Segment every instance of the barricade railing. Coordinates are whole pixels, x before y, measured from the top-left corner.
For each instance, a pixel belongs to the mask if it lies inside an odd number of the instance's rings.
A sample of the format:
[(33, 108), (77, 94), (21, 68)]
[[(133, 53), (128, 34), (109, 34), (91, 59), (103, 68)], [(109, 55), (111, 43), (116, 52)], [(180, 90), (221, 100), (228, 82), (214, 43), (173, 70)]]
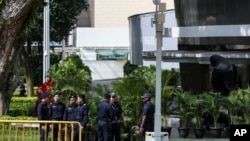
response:
[(44, 131), (45, 135), (44, 136), (44, 141), (53, 141), (54, 135), (58, 135), (58, 141), (75, 141), (77, 137), (77, 141), (83, 141), (83, 129), (80, 123), (79, 122), (71, 121), (58, 121), (30, 120), (0, 120), (0, 141), (40, 141), (40, 138), (42, 134), (40, 132), (42, 126), (45, 127), (43, 131)]

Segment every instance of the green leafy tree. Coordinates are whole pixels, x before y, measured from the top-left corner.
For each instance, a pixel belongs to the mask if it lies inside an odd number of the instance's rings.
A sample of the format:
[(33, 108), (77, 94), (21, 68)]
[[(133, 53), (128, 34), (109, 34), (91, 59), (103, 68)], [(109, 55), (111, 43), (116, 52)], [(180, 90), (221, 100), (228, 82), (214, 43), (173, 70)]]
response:
[[(50, 35), (51, 41), (61, 41), (69, 35), (70, 31), (74, 28), (77, 21), (77, 18), (79, 15), (83, 10), (88, 8), (88, 4), (87, 4), (86, 0), (50, 0)], [(43, 37), (43, 7), (40, 7), (36, 12), (36, 16), (37, 18), (35, 22), (31, 29), (33, 31), (30, 35), (28, 39), (32, 42), (36, 41), (37, 42), (41, 45), (42, 45)], [(42, 46), (39, 47), (42, 48)]]
[(87, 93), (90, 90), (91, 86), (91, 76), (90, 69), (82, 63), (82, 61), (79, 56), (75, 55), (68, 57), (66, 60), (58, 64), (52, 66), (50, 72), (51, 77), (55, 80), (55, 84), (52, 88), (53, 91), (55, 91), (59, 90), (64, 96), (68, 96), (71, 94)]
[[(21, 52), (23, 65), (21, 66), (25, 68), (26, 75), (28, 92), (31, 93), (34, 91), (32, 86), (34, 85), (36, 86), (42, 84), (42, 62), (36, 63), (41, 65), (30, 66), (34, 63), (32, 62), (38, 62), (32, 58), (42, 57), (38, 59), (40, 61), (43, 57), (42, 58), (43, 48), (42, 44), (43, 42), (43, 18), (44, 4), (40, 4), (37, 9), (33, 10), (30, 15), (34, 17), (28, 25), (28, 27), (25, 33), (25, 40), (27, 41), (27, 45), (26, 49)], [(50, 3), (50, 41), (61, 41), (68, 37), (70, 31), (74, 28), (77, 21), (77, 16), (85, 9), (87, 9), (88, 5), (85, 0), (51, 0)], [(37, 41), (38, 51), (37, 57), (31, 51), (31, 44)], [(52, 56), (50, 62), (53, 66), (53, 60)], [(33, 68), (39, 72), (32, 70), (29, 68)], [(32, 56), (28, 59), (29, 54)]]
[[(40, 54), (30, 54), (29, 57), (29, 65), (32, 69), (33, 70), (32, 72), (32, 76), (34, 79), (33, 83), (34, 83), (35, 86), (38, 86), (42, 84), (43, 82), (42, 83), (43, 75), (42, 77), (43, 73), (43, 56)], [(51, 53), (50, 56), (50, 62), (51, 66), (52, 66), (59, 63), (60, 61), (60, 57), (59, 55), (55, 53)]]

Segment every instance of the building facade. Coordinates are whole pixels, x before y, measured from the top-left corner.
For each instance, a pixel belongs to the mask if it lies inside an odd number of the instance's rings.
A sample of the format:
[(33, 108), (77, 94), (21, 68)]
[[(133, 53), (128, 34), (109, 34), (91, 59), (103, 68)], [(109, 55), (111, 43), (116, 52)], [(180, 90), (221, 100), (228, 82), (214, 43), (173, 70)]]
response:
[[(246, 0), (229, 0), (225, 1), (211, 0), (174, 0), (176, 27), (163, 26), (165, 27), (163, 39), (176, 38), (178, 39), (178, 46), (177, 50), (167, 51), (168, 50), (163, 51), (162, 56), (163, 62), (180, 62), (180, 69), (182, 88), (185, 90), (190, 90), (194, 92), (200, 93), (204, 91), (212, 91), (213, 89), (211, 83), (212, 71), (213, 69), (211, 65), (210, 58), (213, 55), (219, 55), (223, 57), (231, 63), (233, 68), (233, 84), (232, 89), (240, 86), (240, 88), (246, 88), (249, 86), (250, 74), (249, 66), (250, 62), (250, 46), (249, 42), (250, 30), (250, 20), (247, 15), (250, 8), (250, 1)], [(155, 60), (155, 51), (146, 52), (143, 48), (142, 50), (138, 51), (143, 53), (138, 60), (147, 59)], [(136, 51), (137, 46), (132, 44), (132, 48)], [(138, 26), (142, 26), (139, 23)]]
[[(130, 40), (129, 33), (129, 23), (128, 18), (132, 15), (144, 13), (151, 12), (155, 11), (155, 6), (152, 0), (88, 0), (89, 4), (89, 8), (83, 11), (79, 17), (77, 22), (76, 27), (72, 32), (69, 38), (68, 42), (68, 46), (76, 48), (76, 53), (79, 54), (84, 63), (89, 66), (92, 72), (92, 76), (93, 80), (113, 79), (123, 77), (123, 66), (126, 61), (130, 58), (130, 53), (129, 44)], [(168, 6), (166, 7), (169, 9), (173, 9), (173, 0), (163, 0), (160, 2), (166, 2)]]

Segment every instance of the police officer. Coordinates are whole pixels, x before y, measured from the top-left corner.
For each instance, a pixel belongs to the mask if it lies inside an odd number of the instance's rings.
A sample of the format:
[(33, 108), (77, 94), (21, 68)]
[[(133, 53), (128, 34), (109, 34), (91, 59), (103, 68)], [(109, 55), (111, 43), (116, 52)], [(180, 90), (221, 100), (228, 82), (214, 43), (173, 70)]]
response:
[(111, 140), (113, 141), (115, 138), (115, 141), (120, 141), (121, 139), (120, 132), (120, 127), (122, 122), (125, 128), (126, 127), (126, 123), (124, 119), (122, 108), (120, 104), (118, 103), (116, 99), (117, 99), (117, 95), (114, 93), (110, 93), (111, 97), (110, 99), (112, 106), (112, 108), (114, 112), (114, 119), (112, 121), (112, 135)]
[(142, 135), (141, 137), (141, 141), (145, 141), (145, 132), (153, 131), (154, 127), (154, 116), (155, 110), (154, 105), (150, 102), (151, 96), (151, 94), (150, 93), (146, 93), (140, 98), (142, 98), (144, 103), (141, 116), (140, 119), (140, 123), (139, 130)]
[[(84, 139), (86, 136), (86, 129), (85, 131), (86, 127), (86, 126), (89, 120), (88, 113), (88, 106), (85, 102), (85, 95), (81, 94), (80, 93), (77, 97), (77, 104), (78, 104), (76, 112), (76, 121), (77, 121), (81, 123), (81, 127), (78, 127), (83, 129), (83, 130), (82, 141), (84, 141)], [(77, 134), (78, 132), (77, 137), (79, 137), (79, 130), (78, 129)]]
[[(78, 98), (74, 95), (70, 95), (69, 98), (69, 104), (66, 108), (64, 114), (63, 120), (66, 121), (76, 121), (76, 117), (77, 109), (76, 98)], [(68, 128), (67, 132), (68, 130), (68, 135), (71, 141), (71, 133), (73, 133), (70, 131), (74, 130), (73, 140), (72, 141), (75, 141), (76, 139), (76, 127), (75, 125), (73, 129), (71, 129), (71, 125), (68, 125), (67, 129)]]
[[(38, 120), (49, 120), (48, 105), (47, 107), (48, 97), (48, 93), (45, 92), (41, 94), (40, 97), (40, 103), (38, 104), (37, 111)], [(48, 125), (46, 124), (40, 124), (40, 141), (44, 141), (47, 140), (48, 134)]]
[(114, 118), (114, 114), (112, 108), (112, 106), (109, 101), (110, 101), (110, 94), (108, 93), (104, 95), (104, 100), (98, 104), (97, 109), (97, 113), (98, 131), (98, 141), (111, 141), (111, 122)]
[[(57, 92), (54, 94), (53, 101), (49, 107), (49, 116), (51, 120), (56, 121), (61, 121), (63, 120), (64, 112), (66, 107), (65, 104), (60, 101), (60, 96), (59, 92)], [(53, 137), (53, 141), (57, 141), (58, 139), (59, 129), (58, 124), (53, 124), (52, 131)], [(62, 139), (62, 135), (60, 138)], [(61, 132), (60, 134), (62, 134)]]

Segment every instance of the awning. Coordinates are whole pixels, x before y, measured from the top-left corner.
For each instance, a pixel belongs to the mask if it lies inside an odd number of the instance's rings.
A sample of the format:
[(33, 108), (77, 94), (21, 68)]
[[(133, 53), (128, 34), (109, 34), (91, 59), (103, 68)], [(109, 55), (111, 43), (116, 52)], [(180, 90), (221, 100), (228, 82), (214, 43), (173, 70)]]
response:
[[(220, 51), (216, 52), (202, 51), (162, 51), (162, 61), (166, 62), (170, 62), (189, 63), (210, 64), (210, 56), (217, 54), (222, 56), (227, 59), (233, 64), (250, 64), (250, 52), (248, 51)], [(155, 54), (157, 54), (153, 51), (149, 51), (151, 52), (143, 52), (142, 55), (144, 60), (147, 60), (152, 61), (156, 60)]]
[(107, 50), (106, 52), (102, 52), (96, 53), (100, 56), (98, 57), (109, 57), (114, 55), (115, 54), (111, 51), (108, 52)]
[(128, 50), (115, 50), (114, 53), (115, 56), (118, 57), (123, 57), (127, 55), (128, 55)]

